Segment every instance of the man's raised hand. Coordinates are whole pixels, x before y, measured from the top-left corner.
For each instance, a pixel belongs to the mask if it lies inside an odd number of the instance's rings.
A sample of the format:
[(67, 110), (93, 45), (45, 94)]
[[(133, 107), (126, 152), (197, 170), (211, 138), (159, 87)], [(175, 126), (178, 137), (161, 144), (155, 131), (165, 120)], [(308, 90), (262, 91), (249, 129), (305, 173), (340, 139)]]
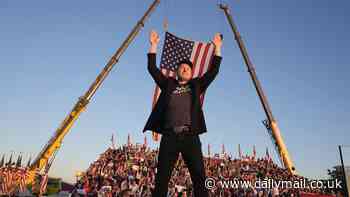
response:
[(216, 33), (212, 41), (215, 46), (215, 55), (220, 56), (221, 56), (221, 52), (222, 40), (222, 35), (220, 33)]
[(216, 33), (214, 36), (213, 40), (211, 41), (214, 43), (215, 47), (216, 47), (220, 48), (222, 45), (222, 35), (220, 33)]
[(156, 31), (152, 30), (150, 33), (150, 41), (151, 45), (157, 45), (158, 44), (160, 39)]
[(150, 49), (150, 53), (156, 53), (157, 47), (158, 44), (160, 39), (156, 31), (152, 30), (150, 33), (150, 39), (149, 37), (151, 45)]

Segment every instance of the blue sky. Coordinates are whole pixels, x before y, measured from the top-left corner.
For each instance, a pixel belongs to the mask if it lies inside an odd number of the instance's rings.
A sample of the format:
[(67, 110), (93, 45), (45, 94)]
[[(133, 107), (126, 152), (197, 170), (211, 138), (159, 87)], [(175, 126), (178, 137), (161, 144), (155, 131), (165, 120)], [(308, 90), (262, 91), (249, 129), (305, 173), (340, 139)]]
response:
[[(0, 1), (0, 82), (1, 86), (0, 99), (0, 153), (23, 152), (25, 157), (36, 156), (81, 95), (85, 92), (100, 71), (151, 3), (151, 0), (105, 1), (50, 1)], [(227, 1), (243, 38), (263, 88), (266, 94), (298, 172), (306, 177), (321, 178), (326, 176), (326, 169), (339, 164), (337, 144), (348, 144), (350, 107), (347, 102), (350, 98), (348, 89), (349, 61), (347, 57), (350, 47), (348, 22), (350, 2), (345, 0), (333, 1), (324, 0), (298, 1), (237, 1)], [(221, 70), (216, 80), (207, 91), (204, 110), (209, 132), (201, 136), (204, 153), (209, 142), (214, 152), (220, 152), (222, 142), (233, 156), (237, 156), (238, 143), (245, 153), (251, 153), (254, 144), (257, 148), (258, 155), (264, 155), (266, 146), (276, 156), (269, 137), (261, 121), (266, 118), (236, 43), (223, 13), (215, 6), (219, 1), (201, 0), (166, 0), (158, 7), (135, 40), (127, 50), (65, 139), (49, 174), (73, 181), (75, 172), (84, 170), (109, 146), (111, 134), (115, 133), (118, 144), (125, 143), (129, 132), (133, 141), (142, 142), (144, 137), (141, 131), (150, 112), (154, 84), (146, 69), (146, 55), (148, 48), (148, 34), (151, 29), (157, 29), (163, 41), (164, 31), (162, 24), (166, 17), (169, 21), (169, 31), (179, 36), (208, 42), (217, 31), (224, 35), (223, 58)], [(345, 163), (350, 164), (350, 147), (344, 150)], [(146, 133), (149, 142), (151, 133)], [(156, 148), (157, 142), (150, 145)]]

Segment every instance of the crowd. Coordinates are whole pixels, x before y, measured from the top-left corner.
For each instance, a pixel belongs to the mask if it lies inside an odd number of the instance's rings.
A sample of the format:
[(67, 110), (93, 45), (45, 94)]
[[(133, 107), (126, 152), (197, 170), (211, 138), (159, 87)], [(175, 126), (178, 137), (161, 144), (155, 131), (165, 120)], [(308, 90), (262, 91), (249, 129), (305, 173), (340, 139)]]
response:
[[(87, 196), (113, 196), (122, 197), (126, 196), (143, 197), (151, 196), (154, 185), (156, 171), (157, 157), (158, 150), (152, 150), (144, 144), (133, 144), (129, 143), (118, 148), (108, 148), (95, 162), (94, 161), (78, 180), (73, 191), (73, 196), (78, 195), (78, 191), (82, 192)], [(256, 158), (256, 156), (242, 156), (238, 159), (233, 159), (224, 152), (221, 154), (216, 154), (204, 158), (207, 177), (213, 178), (216, 182), (216, 186), (209, 190), (211, 196), (234, 196), (241, 197), (250, 196), (254, 197), (277, 196), (300, 196), (300, 192), (323, 194), (330, 193), (330, 191), (315, 189), (301, 189), (261, 188), (257, 188), (253, 186), (241, 185), (237, 187), (223, 188), (219, 182), (223, 180), (249, 181), (254, 184), (254, 181), (270, 179), (276, 180), (299, 180), (304, 177), (293, 175), (273, 162), (270, 157)], [(169, 196), (181, 197), (192, 196), (192, 185), (189, 172), (180, 154), (180, 157), (175, 165), (169, 185)]]
[(25, 181), (28, 175), (28, 167), (22, 166), (21, 163), (21, 159), (22, 161), (21, 155), (17, 160), (17, 162), (12, 162), (12, 155), (10, 159), (6, 164), (4, 161), (4, 156), (3, 156), (1, 161), (0, 162), (0, 195), (6, 195), (10, 196), (14, 194), (19, 192), (23, 192), (25, 189), (26, 185)]
[(28, 185), (27, 182), (31, 174), (30, 170), (31, 158), (26, 165), (22, 165), (22, 155), (18, 156), (17, 162), (12, 162), (12, 156), (11, 154), (9, 161), (5, 163), (4, 156), (0, 162), (0, 196), (10, 196), (27, 195), (28, 193), (32, 193), (36, 195), (42, 195), (46, 193), (47, 184), (48, 180), (48, 175), (47, 173), (43, 175), (38, 172), (36, 172), (33, 182)]
[[(264, 157), (256, 158), (255, 146), (253, 150), (253, 154), (242, 156), (239, 146), (239, 158), (233, 158), (226, 153), (223, 145), (221, 154), (210, 155), (210, 148), (208, 145), (208, 154), (204, 158), (204, 163), (207, 177), (217, 184), (210, 186), (209, 192), (210, 196), (231, 197), (264, 197), (303, 196), (300, 194), (322, 194), (329, 195), (333, 193), (331, 189), (289, 188), (273, 187), (269, 181), (296, 181), (305, 180), (307, 184), (309, 180), (301, 176), (291, 174), (288, 170), (280, 167), (272, 160), (267, 149)], [(101, 154), (97, 160), (92, 163), (86, 171), (79, 176), (72, 192), (72, 196), (94, 196), (125, 197), (129, 196), (138, 197), (146, 197), (151, 196), (154, 188), (155, 176), (157, 172), (157, 158), (158, 150), (148, 147), (146, 141), (142, 144), (132, 144), (128, 138), (128, 143), (118, 148), (111, 147)], [(18, 157), (17, 162), (12, 162), (12, 155), (9, 161), (5, 163), (4, 155), (0, 162), (0, 195), (12, 195), (26, 190), (25, 180), (28, 175), (30, 160), (26, 166), (22, 166), (22, 158)], [(180, 154), (173, 171), (169, 186), (168, 196), (181, 197), (192, 196), (192, 184), (189, 172)], [(45, 190), (46, 186), (43, 181), (36, 181), (38, 188)]]

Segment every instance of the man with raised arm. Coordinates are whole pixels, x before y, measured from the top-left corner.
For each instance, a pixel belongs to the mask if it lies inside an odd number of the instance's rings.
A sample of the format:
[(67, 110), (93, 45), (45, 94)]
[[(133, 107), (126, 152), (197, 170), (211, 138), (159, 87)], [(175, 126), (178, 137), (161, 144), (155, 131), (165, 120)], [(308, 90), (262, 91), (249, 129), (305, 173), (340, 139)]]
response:
[(218, 73), (221, 60), (221, 55), (222, 37), (219, 33), (215, 34), (212, 42), (215, 46), (215, 53), (208, 71), (202, 77), (192, 78), (193, 74), (193, 63), (189, 60), (184, 60), (179, 63), (176, 73), (176, 79), (168, 78), (162, 74), (156, 65), (156, 54), (159, 41), (159, 36), (155, 31), (151, 31), (150, 36), (150, 49), (148, 55), (148, 70), (154, 80), (161, 90), (159, 98), (152, 111), (143, 131), (152, 130), (162, 134), (158, 155), (157, 172), (155, 180), (155, 188), (153, 192), (153, 197), (167, 197), (168, 185), (174, 166), (180, 152), (181, 153), (187, 167), (188, 167), (193, 185), (195, 197), (208, 197), (208, 192), (205, 187), (205, 181), (206, 177), (199, 135), (207, 131), (203, 113), (201, 105), (200, 96), (208, 87), (215, 78)]

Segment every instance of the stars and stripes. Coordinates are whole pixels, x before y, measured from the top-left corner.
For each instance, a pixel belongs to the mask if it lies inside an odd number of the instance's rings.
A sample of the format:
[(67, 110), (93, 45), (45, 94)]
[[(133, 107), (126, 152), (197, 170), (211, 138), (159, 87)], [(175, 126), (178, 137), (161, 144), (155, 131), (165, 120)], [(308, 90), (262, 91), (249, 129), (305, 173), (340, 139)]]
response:
[(2, 168), (0, 171), (0, 187), (1, 185), (0, 190), (1, 190), (0, 193), (2, 194), (6, 194), (8, 193), (7, 182), (7, 178), (8, 174), (7, 176), (8, 171), (6, 170), (4, 169), (6, 168)]
[(48, 178), (48, 173), (46, 172), (42, 178), (40, 183), (40, 187), (39, 194), (40, 192), (39, 196), (41, 196), (46, 193), (46, 191), (48, 180), (49, 176)]
[[(176, 78), (176, 73), (177, 67), (179, 62), (185, 59), (189, 59), (193, 64), (192, 73), (193, 71), (193, 78), (200, 77), (204, 75), (210, 68), (211, 62), (214, 52), (215, 46), (211, 43), (207, 43), (188, 40), (180, 38), (166, 31), (165, 40), (161, 57), (160, 68), (162, 74), (168, 77)], [(157, 85), (154, 92), (152, 106), (154, 107), (157, 101), (161, 91)], [(153, 139), (157, 141), (159, 137), (157, 133), (153, 132)], [(204, 94), (202, 94), (200, 98), (202, 105), (204, 98)]]
[(22, 168), (23, 169), (20, 169), (19, 174), (20, 178), (19, 181), (19, 188), (21, 192), (24, 192), (26, 188), (26, 181), (29, 177), (29, 172), (28, 168)]
[(8, 195), (12, 194), (17, 191), (20, 192), (24, 192), (26, 187), (26, 182), (25, 182), (29, 175), (28, 173), (28, 169), (27, 168), (19, 167), (3, 167), (1, 168), (0, 169), (0, 194), (4, 194)]
[(5, 171), (5, 175), (4, 180), (5, 187), (4, 187), (6, 192), (9, 193), (10, 193), (12, 189), (11, 188), (12, 184), (13, 186), (12, 173), (11, 169), (9, 169)]

